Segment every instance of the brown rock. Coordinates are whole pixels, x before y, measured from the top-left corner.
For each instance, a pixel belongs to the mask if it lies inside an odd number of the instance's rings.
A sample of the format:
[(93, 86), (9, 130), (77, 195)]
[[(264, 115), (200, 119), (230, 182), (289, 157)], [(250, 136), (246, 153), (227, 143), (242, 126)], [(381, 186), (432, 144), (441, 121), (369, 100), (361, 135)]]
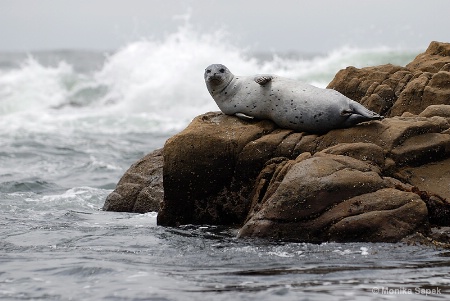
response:
[(434, 162), (420, 166), (414, 167), (407, 167), (400, 169), (398, 177), (416, 187), (422, 191), (425, 191), (436, 194), (450, 201), (450, 159), (446, 159), (446, 160)]
[(421, 117), (432, 117), (436, 116), (443, 117), (449, 119), (450, 117), (450, 105), (430, 105), (423, 111), (418, 115)]
[[(381, 98), (388, 102), (392, 102), (392, 98), (405, 85), (405, 81), (409, 81), (412, 76), (411, 72), (408, 69), (401, 67), (388, 64), (374, 67), (368, 67), (360, 69), (353, 67), (348, 67), (338, 72), (333, 80), (329, 84), (327, 88), (334, 89), (349, 97), (349, 98), (367, 105), (367, 101), (362, 101), (363, 98), (369, 97), (377, 91)], [(385, 95), (385, 99), (381, 97)], [(368, 106), (371, 110), (373, 108)]]
[(337, 90), (352, 99), (361, 103), (372, 110), (388, 117), (400, 116), (407, 112), (418, 114), (430, 105), (437, 104), (450, 104), (450, 100), (448, 96), (450, 92), (450, 55), (450, 43), (432, 42), (426, 51), (418, 56), (405, 67), (389, 65), (384, 65), (359, 69), (352, 67), (339, 71), (327, 87)]
[[(168, 140), (164, 150), (164, 204), (158, 218), (158, 224), (171, 225), (191, 223), (230, 224), (241, 224), (259, 211), (276, 213), (274, 207), (299, 219), (308, 219), (347, 199), (359, 194), (366, 194), (387, 187), (393, 187), (400, 184), (387, 183), (383, 171), (389, 170), (389, 174), (397, 174), (402, 181), (416, 185), (412, 177), (405, 177), (401, 165), (408, 169), (409, 174), (414, 174), (416, 165), (441, 159), (449, 154), (449, 135), (441, 133), (449, 128), (447, 118), (436, 116), (430, 117), (388, 118), (382, 121), (365, 123), (352, 128), (335, 130), (320, 136), (278, 129), (269, 121), (254, 122), (250, 123), (219, 113), (208, 113), (195, 119), (186, 130)], [(160, 152), (156, 157), (150, 155), (136, 164), (124, 175), (115, 191), (107, 199), (104, 209), (111, 210), (143, 212), (151, 209), (145, 202), (162, 198), (162, 191), (156, 193), (151, 184), (150, 175), (155, 175), (157, 168), (161, 174), (162, 161)], [(288, 203), (273, 201), (280, 199), (280, 195), (300, 195), (300, 189), (303, 196), (308, 195), (310, 208), (301, 212), (286, 210)], [(299, 183), (288, 181), (291, 176), (314, 171), (319, 172), (314, 178), (309, 174)], [(274, 202), (271, 209), (260, 209), (269, 199)], [(160, 157), (160, 164), (143, 164)], [(442, 193), (434, 186), (426, 188), (433, 193)], [(321, 200), (317, 204), (313, 202), (318, 196)], [(293, 207), (297, 199), (291, 199)]]
[[(272, 122), (264, 121), (249, 123), (235, 117), (226, 116), (220, 113), (209, 113), (195, 118), (191, 124), (182, 132), (169, 139), (164, 146), (164, 204), (157, 219), (159, 225), (196, 224), (232, 224), (241, 222), (247, 213), (250, 203), (240, 196), (240, 190), (247, 187), (251, 179), (239, 177), (240, 181), (233, 181), (236, 172), (235, 168), (238, 156), (248, 144), (273, 131), (276, 127)], [(255, 162), (245, 162), (245, 168), (251, 173), (258, 169)], [(261, 149), (256, 149), (254, 154), (258, 155), (266, 150), (264, 144)], [(269, 156), (261, 155), (264, 159)]]
[(405, 112), (409, 112), (415, 114), (419, 113), (425, 109), (427, 105), (429, 100), (423, 102), (424, 95), (424, 91), (432, 77), (432, 73), (422, 73), (417, 77), (411, 80), (403, 90), (398, 98), (394, 103), (388, 116), (400, 116)]
[(418, 199), (413, 199), (408, 203), (398, 208), (390, 210), (374, 211), (367, 212), (356, 216), (352, 216), (344, 218), (332, 226), (329, 230), (331, 240), (346, 242), (350, 241), (387, 242), (396, 242), (408, 235), (413, 233), (417, 230), (427, 230), (428, 214), (427, 208), (424, 202)]
[(413, 137), (422, 135), (428, 133), (441, 133), (450, 127), (447, 119), (441, 117), (427, 118), (413, 117), (409, 118), (399, 117), (394, 118), (387, 118), (381, 121), (368, 122), (348, 129), (333, 130), (326, 134), (318, 137), (315, 140), (316, 151), (320, 151), (340, 143), (372, 143), (389, 152), (396, 147), (403, 144), (407, 140)]
[[(238, 236), (267, 237), (275, 239), (286, 239), (300, 241), (323, 241), (327, 240), (344, 241), (396, 241), (402, 238), (425, 225), (427, 220), (427, 207), (417, 194), (399, 191), (393, 188), (383, 189), (392, 186), (393, 182), (382, 178), (377, 168), (350, 157), (318, 153), (316, 156), (304, 159), (294, 164), (288, 165), (289, 169), (282, 180), (271, 181), (277, 187), (268, 199), (263, 198), (240, 231)], [(274, 190), (269, 186), (266, 191)]]
[(400, 145), (392, 149), (390, 153), (392, 157), (399, 167), (407, 164), (412, 165), (421, 165), (428, 162), (437, 161), (447, 157), (450, 152), (450, 135), (438, 133), (429, 133), (411, 137), (406, 140)]
[[(368, 215), (362, 215), (377, 210), (368, 208), (359, 218), (352, 217), (350, 226), (346, 228), (333, 217), (331, 222), (327, 218), (327, 212), (353, 198), (358, 197), (364, 198), (385, 188), (397, 189), (399, 193), (411, 191), (409, 183), (435, 195), (448, 195), (445, 190), (446, 169), (450, 164), (447, 160), (442, 161), (443, 167), (434, 169), (430, 167), (450, 155), (449, 135), (444, 132), (449, 128), (448, 119), (439, 115), (445, 115), (445, 107), (433, 107), (423, 114), (431, 117), (398, 117), (362, 124), (352, 128), (335, 130), (320, 136), (278, 129), (270, 121), (248, 122), (218, 113), (210, 113), (197, 117), (184, 131), (167, 141), (164, 151), (164, 203), (157, 218), (160, 225), (195, 224), (229, 224), (238, 225), (247, 222), (240, 235), (252, 235), (311, 241), (337, 240), (338, 236), (350, 240), (356, 239), (355, 226)], [(105, 203), (105, 210), (144, 212), (154, 210), (151, 204), (163, 197), (161, 186), (162, 161), (161, 151), (157, 151), (132, 166)], [(418, 220), (410, 222), (412, 228), (403, 227), (395, 236), (386, 223), (378, 228), (367, 221), (374, 233), (378, 230), (385, 234), (370, 236), (370, 241), (391, 241), (417, 227)], [(426, 174), (434, 185), (421, 186), (417, 179)], [(409, 209), (422, 219), (421, 206), (417, 204)], [(382, 211), (376, 221), (392, 219), (390, 213)], [(301, 234), (292, 230), (294, 226), (315, 229)], [(403, 211), (399, 204), (395, 209), (399, 220)], [(437, 203), (436, 215), (446, 211), (439, 211), (444, 205)], [(394, 175), (403, 182), (385, 176)], [(435, 220), (445, 221), (442, 215)]]
[(369, 162), (377, 166), (383, 167), (385, 163), (386, 155), (384, 150), (379, 146), (373, 143), (354, 142), (356, 143), (341, 143), (334, 146), (328, 148), (322, 151), (324, 153), (347, 156), (360, 160), (364, 162)]
[(373, 166), (368, 165), (349, 157), (325, 154), (321, 154), (293, 165), (286, 174), (279, 186), (272, 196), (268, 199), (264, 209), (260, 211), (259, 215), (264, 216), (268, 219), (275, 219), (281, 221), (308, 219), (312, 215), (319, 214), (327, 208), (347, 198), (376, 189), (383, 186), (383, 181), (375, 171)]
[(419, 70), (425, 72), (430, 72), (435, 73), (442, 69), (450, 63), (450, 43), (444, 43), (433, 41), (424, 53), (420, 54), (410, 63), (406, 67), (411, 70)]
[(143, 213), (153, 211), (159, 211), (160, 204), (163, 200), (163, 188), (162, 167), (163, 163), (162, 148), (147, 155), (134, 164), (127, 170), (118, 183), (115, 189), (107, 198), (102, 210), (110, 211)]

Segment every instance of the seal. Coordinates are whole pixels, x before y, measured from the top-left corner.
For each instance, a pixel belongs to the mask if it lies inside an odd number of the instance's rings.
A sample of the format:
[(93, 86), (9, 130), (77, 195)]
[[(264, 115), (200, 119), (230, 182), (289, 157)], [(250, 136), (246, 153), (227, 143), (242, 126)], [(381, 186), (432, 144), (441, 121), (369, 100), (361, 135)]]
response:
[(227, 67), (221, 64), (212, 64), (206, 68), (204, 75), (205, 82), (208, 90), (222, 112), (228, 115), (234, 115), (242, 119), (249, 120), (269, 119), (276, 123), (279, 127), (301, 132), (320, 133), (325, 133), (333, 129), (350, 127), (362, 122), (384, 118), (376, 113), (369, 110), (362, 105), (331, 89), (323, 89), (298, 81), (269, 74), (264, 74), (252, 76), (234, 76)]

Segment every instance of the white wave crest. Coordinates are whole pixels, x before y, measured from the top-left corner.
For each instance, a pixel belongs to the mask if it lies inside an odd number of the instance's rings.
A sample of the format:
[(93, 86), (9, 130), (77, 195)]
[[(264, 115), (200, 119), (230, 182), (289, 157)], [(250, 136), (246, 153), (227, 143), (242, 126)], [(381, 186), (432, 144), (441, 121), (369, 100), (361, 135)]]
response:
[(6, 71), (0, 71), (0, 115), (9, 114), (24, 111), (31, 111), (44, 108), (50, 108), (64, 103), (68, 96), (68, 92), (65, 83), (72, 76), (73, 72), (72, 67), (61, 61), (57, 67), (44, 67), (37, 61), (33, 57), (29, 56), (23, 63), (20, 68)]

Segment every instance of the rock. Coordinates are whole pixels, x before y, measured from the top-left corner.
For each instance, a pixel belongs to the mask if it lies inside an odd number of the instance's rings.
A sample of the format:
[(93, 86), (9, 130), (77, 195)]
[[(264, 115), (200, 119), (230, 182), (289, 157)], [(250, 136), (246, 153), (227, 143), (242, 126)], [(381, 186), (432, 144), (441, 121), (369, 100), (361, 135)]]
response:
[[(448, 118), (432, 115), (444, 115), (445, 107), (427, 109), (426, 117), (398, 117), (362, 124), (352, 128), (335, 130), (320, 136), (280, 129), (269, 121), (249, 122), (219, 113), (207, 113), (196, 118), (185, 130), (168, 140), (163, 151), (159, 150), (145, 157), (130, 168), (120, 181), (116, 189), (106, 200), (104, 210), (139, 212), (146, 211), (145, 201), (161, 200), (163, 196), (161, 185), (164, 185), (164, 201), (158, 216), (158, 225), (201, 224), (244, 225), (239, 236), (256, 236), (315, 242), (331, 240), (340, 241), (394, 241), (410, 235), (413, 231), (425, 229), (428, 216), (427, 204), (418, 193), (412, 192), (413, 185), (424, 191), (444, 197), (437, 203), (434, 220), (443, 225), (449, 222), (438, 208), (446, 208), (450, 196), (445, 184), (450, 172), (450, 161), (444, 157), (450, 157), (449, 135), (444, 133), (449, 127)], [(375, 204), (374, 198), (378, 197), (379, 202), (390, 202), (385, 188), (399, 201), (388, 209), (376, 210), (368, 205), (358, 215), (347, 213), (337, 218), (333, 212), (353, 201), (358, 200)], [(295, 204), (299, 205), (303, 202), (309, 208), (294, 211)], [(307, 231), (292, 231), (296, 227), (306, 227)], [(362, 232), (356, 231), (363, 223), (367, 225)], [(164, 184), (160, 181), (164, 165)], [(366, 232), (365, 238), (357, 235)], [(425, 177), (431, 181), (417, 180)], [(405, 213), (412, 212), (412, 216)]]
[(339, 72), (329, 86), (376, 111), (389, 117), (383, 120), (368, 122), (346, 129), (336, 129), (322, 135), (312, 135), (279, 128), (270, 121), (245, 121), (215, 111), (199, 116), (184, 130), (167, 141), (163, 149), (148, 155), (129, 168), (105, 203), (104, 210), (139, 212), (156, 211), (161, 203), (157, 220), (159, 225), (174, 226), (185, 224), (216, 224), (240, 227), (239, 237), (258, 237), (309, 242), (337, 241), (404, 242), (427, 242), (436, 245), (449, 245), (450, 238), (435, 231), (435, 226), (450, 226), (450, 55), (450, 44), (432, 42), (426, 52), (405, 67), (387, 65), (358, 69), (351, 66)]
[(402, 168), (400, 168), (396, 176), (400, 179), (416, 187), (420, 190), (429, 192), (440, 196), (447, 200), (450, 200), (450, 159), (446, 159), (441, 161), (433, 162), (419, 166), (413, 167), (409, 166)]
[(444, 71), (450, 71), (450, 64), (449, 66), (450, 58), (450, 48), (449, 43), (442, 43), (434, 41), (430, 43), (428, 49), (424, 53), (420, 54), (410, 63), (406, 67), (411, 70), (419, 70), (424, 72), (428, 72), (435, 73), (441, 70)]
[(365, 164), (360, 161), (349, 157), (318, 153), (314, 156), (291, 165), (282, 180), (274, 185), (277, 185), (276, 189), (271, 189), (270, 185), (267, 190), (272, 190), (273, 194), (267, 199), (267, 195), (259, 198), (261, 199), (266, 198), (267, 202), (257, 214), (267, 216), (267, 219), (281, 221), (309, 219), (312, 216), (319, 214), (340, 202), (351, 197), (379, 189), (384, 186), (383, 180), (378, 173), (379, 169), (373, 166)]
[(360, 160), (364, 162), (368, 162), (376, 166), (385, 167), (386, 154), (384, 150), (379, 146), (373, 143), (354, 142), (356, 143), (341, 143), (323, 150), (322, 152), (330, 154), (341, 155), (351, 157)]
[(443, 104), (450, 105), (450, 62), (450, 43), (432, 42), (424, 53), (419, 55), (405, 67), (394, 66), (389, 64), (380, 66), (361, 68), (349, 67), (338, 72), (328, 87), (337, 90), (350, 98), (363, 104), (370, 109), (387, 117), (400, 116), (406, 112), (418, 114), (431, 105)]
[[(245, 174), (258, 173), (260, 169), (258, 164), (270, 157), (270, 150), (266, 149), (256, 153), (252, 160), (238, 160), (239, 155), (245, 154), (245, 147), (254, 143), (264, 135), (274, 131), (275, 126), (272, 122), (264, 121), (249, 123), (234, 117), (226, 116), (220, 113), (209, 113), (198, 117), (183, 131), (168, 140), (164, 147), (164, 204), (157, 218), (158, 224), (162, 225), (195, 224), (232, 224), (242, 222), (248, 212), (249, 202), (240, 195), (249, 187), (249, 179)], [(265, 145), (261, 147), (269, 147)]]
[[(182, 132), (169, 140), (164, 149), (164, 179), (165, 201), (158, 217), (158, 223), (162, 225), (193, 224), (219, 224), (238, 225), (247, 222), (240, 235), (253, 235), (259, 231), (248, 230), (250, 224), (261, 226), (270, 224), (272, 229), (277, 229), (270, 221), (281, 221), (286, 217), (281, 214), (293, 214), (294, 218), (308, 220), (351, 198), (370, 194), (386, 188), (397, 189), (408, 200), (415, 200), (413, 205), (402, 205), (392, 209), (398, 214), (408, 208), (417, 218), (414, 223), (409, 216), (404, 218), (411, 227), (399, 228), (395, 235), (387, 230), (387, 224), (383, 226), (385, 236), (376, 234), (369, 237), (383, 241), (391, 241), (423, 227), (424, 221), (424, 209), (427, 205), (417, 194), (412, 199), (409, 183), (402, 174), (403, 168), (416, 168), (450, 155), (448, 134), (442, 133), (449, 128), (447, 119), (439, 116), (423, 117), (398, 117), (362, 124), (352, 128), (335, 130), (321, 136), (298, 133), (276, 128), (270, 121), (248, 122), (218, 113), (209, 113), (198, 117)], [(308, 210), (293, 211), (289, 204), (301, 204), (294, 196), (309, 196)], [(300, 240), (304, 239), (313, 240), (313, 235), (296, 237), (281, 231), (282, 237)], [(337, 238), (331, 234), (343, 227), (339, 224), (322, 239)], [(349, 232), (342, 237), (357, 237)], [(377, 213), (378, 217), (388, 218), (384, 213)], [(367, 215), (362, 215), (358, 218), (352, 217), (355, 222)], [(394, 180), (389, 176), (395, 176), (404, 181)], [(401, 214), (395, 218), (401, 223)], [(304, 177), (298, 175), (308, 172)], [(257, 213), (260, 218), (252, 217)], [(317, 174), (309, 174), (315, 170)]]
[(423, 111), (419, 114), (419, 117), (431, 117), (438, 116), (450, 119), (450, 105), (430, 105)]
[[(450, 72), (440, 71), (434, 74), (425, 72), (416, 78), (410, 81), (400, 95), (394, 104), (391, 109), (390, 116), (398, 116), (407, 111), (414, 114), (418, 114), (424, 110), (427, 106), (435, 104), (450, 104), (450, 100), (448, 96), (450, 92)], [(445, 88), (445, 84), (448, 86)]]
[(161, 202), (163, 201), (164, 196), (162, 170), (163, 162), (162, 149), (158, 149), (144, 157), (134, 164), (127, 170), (118, 183), (115, 189), (106, 199), (103, 209), (107, 211), (128, 212), (144, 213), (154, 211), (159, 211)]
[(411, 137), (406, 140), (400, 145), (392, 149), (391, 156), (399, 167), (407, 164), (412, 165), (421, 165), (425, 163), (439, 160), (447, 157), (450, 150), (450, 135), (439, 133), (427, 133), (425, 134)]
[(371, 165), (349, 157), (319, 153), (313, 156), (290, 165), (289, 170), (281, 181), (272, 181), (273, 188), (269, 186), (267, 190), (273, 192), (269, 197), (265, 196), (256, 198), (249, 219), (239, 231), (239, 236), (266, 237), (273, 239), (286, 239), (300, 241), (318, 242), (331, 240), (336, 241), (397, 241), (421, 228), (426, 229), (428, 214), (426, 205), (417, 194), (402, 191), (395, 189), (395, 181), (380, 176), (380, 170)]
[[(379, 211), (370, 211), (354, 216), (346, 217), (331, 226), (329, 230), (330, 236), (329, 240), (345, 242), (352, 241), (359, 241), (376, 242), (380, 241), (387, 242), (396, 242), (408, 235), (420, 231), (427, 231), (428, 215), (427, 207), (422, 200), (418, 199), (409, 200), (407, 195), (401, 195), (399, 201), (407, 201), (409, 202), (394, 209), (383, 209)], [(385, 201), (389, 202), (390, 198), (386, 198)]]

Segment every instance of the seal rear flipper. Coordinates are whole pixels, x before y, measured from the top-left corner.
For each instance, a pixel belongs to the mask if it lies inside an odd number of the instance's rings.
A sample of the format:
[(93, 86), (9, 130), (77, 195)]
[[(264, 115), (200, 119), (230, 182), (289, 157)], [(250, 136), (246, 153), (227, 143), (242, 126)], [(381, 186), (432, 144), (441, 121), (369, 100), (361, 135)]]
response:
[(347, 128), (347, 127), (351, 127), (357, 124), (368, 121), (375, 120), (377, 119), (375, 118), (368, 118), (364, 116), (357, 114), (349, 114), (347, 119), (342, 123), (342, 127)]
[(352, 102), (351, 104), (350, 102), (350, 110), (347, 110), (343, 111), (343, 115), (350, 114), (354, 114), (359, 115), (361, 119), (370, 120), (379, 120), (384, 118), (384, 117), (368, 109), (362, 105), (356, 102)]
[(350, 127), (359, 123), (367, 121), (376, 120), (380, 120), (384, 118), (384, 117), (366, 108), (362, 105), (356, 102), (352, 102), (350, 105), (350, 109), (344, 110), (341, 112), (341, 116), (346, 116), (347, 118), (343, 124), (344, 127)]
[(271, 75), (257, 75), (256, 77), (255, 75), (254, 81), (260, 85), (264, 85), (271, 81), (273, 78), (273, 76)]
[(239, 118), (247, 121), (251, 121), (254, 120), (254, 117), (247, 115), (243, 113), (238, 113), (240, 112), (234, 114), (234, 115)]

